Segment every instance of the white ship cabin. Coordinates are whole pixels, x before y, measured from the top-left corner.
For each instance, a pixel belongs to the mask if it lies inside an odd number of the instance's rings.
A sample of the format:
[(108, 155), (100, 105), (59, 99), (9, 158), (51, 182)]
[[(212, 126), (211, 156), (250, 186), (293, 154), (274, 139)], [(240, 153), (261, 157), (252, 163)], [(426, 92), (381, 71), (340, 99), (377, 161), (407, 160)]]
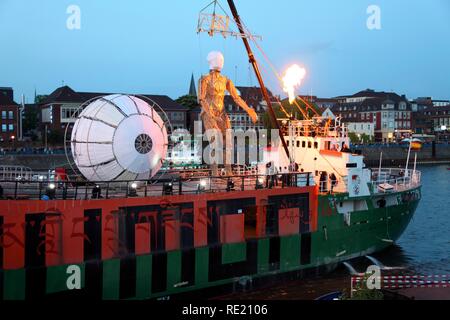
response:
[(284, 152), (276, 152), (281, 148), (274, 148), (265, 152), (265, 163), (271, 162), (276, 168), (275, 170), (282, 173), (287, 172), (295, 165), (295, 171), (302, 172), (313, 172), (315, 183), (319, 186), (320, 192), (348, 192), (350, 197), (365, 196), (370, 194), (368, 183), (371, 182), (371, 170), (364, 167), (363, 155), (351, 154), (347, 128), (341, 123), (339, 117), (334, 120), (318, 117), (308, 120), (282, 121), (282, 133), (288, 146), (291, 159), (287, 158)]

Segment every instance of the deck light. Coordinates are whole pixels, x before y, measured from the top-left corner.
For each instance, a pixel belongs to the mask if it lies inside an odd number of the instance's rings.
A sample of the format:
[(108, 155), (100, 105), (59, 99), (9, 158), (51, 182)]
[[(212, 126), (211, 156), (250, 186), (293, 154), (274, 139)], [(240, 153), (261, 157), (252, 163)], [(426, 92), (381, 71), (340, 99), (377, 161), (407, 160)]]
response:
[(201, 179), (203, 180), (200, 180), (200, 182), (197, 186), (197, 193), (200, 193), (205, 191), (207, 183), (205, 179)]
[(263, 189), (264, 187), (264, 178), (262, 177), (258, 177), (256, 181), (256, 187), (257, 191), (259, 189)]
[(235, 185), (232, 179), (228, 179), (227, 182), (227, 186), (226, 190), (227, 192), (234, 191), (235, 189)]
[(137, 197), (137, 188), (138, 186), (136, 182), (132, 182), (130, 186), (128, 192), (128, 196), (131, 197)]
[(101, 189), (99, 185), (96, 185), (92, 190), (92, 199), (97, 199), (101, 198)]
[(171, 182), (165, 182), (163, 185), (163, 195), (173, 195), (173, 183)]
[(47, 186), (45, 194), (48, 198), (52, 200), (55, 199), (56, 195), (56, 185), (53, 183), (49, 183)]

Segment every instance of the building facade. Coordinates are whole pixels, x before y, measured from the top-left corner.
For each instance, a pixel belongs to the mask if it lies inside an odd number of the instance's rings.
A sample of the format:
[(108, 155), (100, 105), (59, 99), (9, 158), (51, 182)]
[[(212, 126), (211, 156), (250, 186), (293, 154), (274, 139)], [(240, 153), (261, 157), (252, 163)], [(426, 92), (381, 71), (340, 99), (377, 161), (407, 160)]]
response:
[(425, 127), (430, 130), (426, 133), (432, 133), (437, 132), (446, 131), (450, 130), (450, 104), (445, 106), (439, 106), (431, 108), (428, 108), (417, 114), (417, 118), (424, 119)]
[[(40, 104), (42, 124), (48, 129), (60, 132), (65, 132), (66, 128), (71, 129), (75, 121), (75, 117), (77, 112), (82, 105), (92, 99), (111, 94), (109, 93), (77, 92), (68, 86), (64, 86), (57, 89), (52, 93)], [(149, 99), (158, 105), (162, 110), (160, 114), (163, 119), (169, 118), (173, 130), (187, 128), (187, 115), (188, 109), (179, 104), (167, 96), (163, 95), (152, 95), (144, 94), (139, 96)]]
[[(231, 96), (225, 96), (225, 107), (230, 118), (231, 124), (233, 129), (238, 130), (243, 130), (245, 131), (251, 129), (259, 130), (265, 128), (263, 120), (264, 119), (264, 115), (267, 111), (267, 103), (266, 103), (259, 87), (250, 87), (238, 86), (237, 89), (241, 97), (247, 104), (247, 105), (255, 110), (259, 118), (256, 124), (253, 123), (247, 113), (241, 108), (235, 104)], [(271, 99), (276, 100), (272, 93), (268, 90), (269, 95)]]
[(12, 88), (8, 87), (2, 87), (0, 90), (0, 142), (5, 143), (9, 145), (18, 139), (20, 126), (20, 122), (19, 115), (20, 113), (19, 106), (14, 100), (14, 93)]
[(410, 135), (412, 132), (412, 114), (411, 105), (404, 95), (401, 96), (392, 92), (378, 92), (368, 89), (359, 92), (351, 96), (338, 97), (339, 102), (332, 110), (334, 114), (341, 117), (343, 122), (349, 123), (360, 122), (373, 123), (375, 141), (382, 142), (392, 142)]
[(373, 122), (369, 121), (359, 121), (355, 122), (351, 122), (347, 123), (348, 131), (349, 133), (353, 133), (355, 134), (361, 139), (365, 136), (367, 136), (370, 140), (374, 139), (375, 133), (375, 125)]

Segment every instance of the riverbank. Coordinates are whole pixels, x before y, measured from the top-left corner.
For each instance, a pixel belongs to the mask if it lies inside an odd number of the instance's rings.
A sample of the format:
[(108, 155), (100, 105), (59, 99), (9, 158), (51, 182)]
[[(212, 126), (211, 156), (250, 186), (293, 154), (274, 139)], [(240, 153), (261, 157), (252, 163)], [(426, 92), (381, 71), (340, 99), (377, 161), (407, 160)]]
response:
[[(395, 167), (401, 165), (406, 165), (408, 154), (408, 147), (397, 145), (372, 146), (368, 145), (369, 146), (359, 146), (354, 149), (360, 150), (360, 151), (365, 158), (365, 164), (369, 167), (376, 167), (379, 165), (381, 152), (382, 154), (382, 165), (386, 167)], [(420, 151), (411, 151), (410, 158), (410, 163), (412, 164), (416, 155), (417, 155), (417, 164), (445, 164), (450, 163), (450, 144), (425, 144)]]
[[(10, 154), (0, 155), (0, 165), (11, 166), (22, 166), (31, 168), (34, 171), (45, 171), (59, 167), (68, 167), (68, 159), (65, 154), (60, 152), (55, 154)], [(398, 145), (386, 145), (384, 146), (359, 146), (355, 149), (360, 150), (361, 154), (365, 157), (365, 164), (369, 167), (379, 167), (380, 153), (383, 153), (382, 160), (383, 167), (396, 167), (406, 165), (408, 149)], [(410, 157), (410, 166), (414, 162), (414, 158), (417, 153), (417, 164), (428, 164), (432, 165), (445, 164), (450, 164), (450, 144), (437, 144), (433, 147), (432, 145), (424, 145), (422, 149), (418, 152), (412, 151)], [(73, 161), (71, 155), (69, 155), (69, 160)]]

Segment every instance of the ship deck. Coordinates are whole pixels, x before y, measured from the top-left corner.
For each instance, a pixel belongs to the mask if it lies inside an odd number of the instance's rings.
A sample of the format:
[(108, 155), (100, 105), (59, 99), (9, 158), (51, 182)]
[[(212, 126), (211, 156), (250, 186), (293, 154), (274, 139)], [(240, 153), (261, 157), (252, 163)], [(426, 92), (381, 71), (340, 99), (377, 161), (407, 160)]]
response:
[[(40, 180), (28, 179), (0, 180), (0, 199), (15, 200), (68, 200), (75, 199), (79, 200), (142, 197), (153, 197), (173, 195), (192, 195), (204, 193), (233, 192), (292, 187), (302, 187), (318, 185), (320, 194), (328, 194), (333, 193), (338, 194), (347, 193), (348, 188), (345, 177), (340, 177), (336, 185), (331, 189), (331, 181), (319, 181), (317, 176), (309, 172), (296, 172), (272, 175), (254, 175), (254, 174), (212, 177), (207, 171), (197, 170), (199, 171), (171, 171), (156, 180), (122, 181), (82, 181), (72, 178), (65, 180)], [(421, 185), (421, 172), (416, 170), (404, 170), (395, 168), (372, 172), (370, 187), (372, 194), (383, 194), (391, 192), (400, 192), (416, 188)]]
[(278, 188), (311, 186), (315, 185), (312, 173), (297, 173), (279, 174), (274, 176), (258, 175), (243, 175), (214, 177), (202, 174), (198, 175), (190, 174), (176, 174), (170, 173), (157, 180), (121, 181), (102, 181), (90, 182), (71, 179), (63, 181), (33, 181), (20, 179), (14, 180), (0, 181), (0, 185), (3, 193), (0, 199), (19, 200), (68, 200), (75, 199), (79, 200), (96, 199), (128, 198), (133, 197), (157, 197), (173, 195), (192, 195), (204, 193), (232, 192)]

